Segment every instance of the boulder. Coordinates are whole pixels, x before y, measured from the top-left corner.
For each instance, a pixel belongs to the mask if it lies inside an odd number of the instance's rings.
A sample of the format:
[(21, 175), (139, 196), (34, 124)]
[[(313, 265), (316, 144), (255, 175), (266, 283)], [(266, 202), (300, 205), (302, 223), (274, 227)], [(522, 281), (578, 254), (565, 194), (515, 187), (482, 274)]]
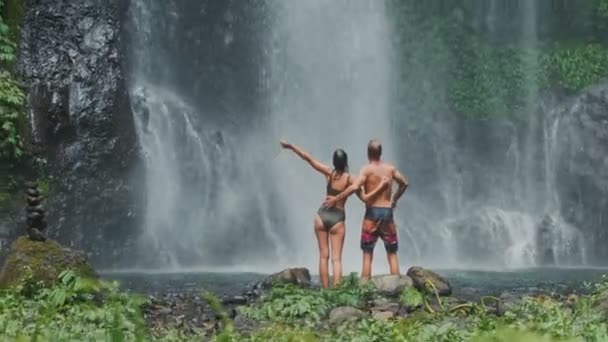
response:
[(452, 289), (450, 283), (442, 277), (436, 273), (432, 271), (425, 269), (421, 267), (414, 266), (408, 270), (407, 274), (413, 281), (414, 286), (420, 291), (430, 293), (434, 293), (434, 291), (431, 287), (427, 285), (428, 282), (432, 283), (435, 289), (440, 296), (450, 296), (452, 293)]
[(267, 277), (260, 281), (250, 285), (248, 288), (254, 291), (259, 292), (255, 290), (265, 290), (270, 288), (276, 284), (291, 284), (301, 286), (311, 286), (311, 278), (309, 270), (306, 268), (288, 268), (273, 274)]
[(335, 308), (330, 312), (329, 316), (329, 320), (330, 324), (335, 325), (339, 325), (346, 322), (353, 322), (359, 320), (365, 316), (364, 312), (358, 309), (348, 306), (339, 307)]
[(266, 277), (260, 281), (255, 282), (248, 285), (242, 294), (250, 300), (258, 298), (264, 295), (265, 291), (269, 289), (276, 284), (291, 284), (304, 287), (311, 287), (312, 285), (310, 273), (307, 268), (288, 268), (279, 272)]
[(24, 236), (19, 238), (13, 242), (7, 255), (5, 263), (0, 274), (0, 288), (11, 287), (19, 284), (23, 280), (27, 278), (34, 283), (40, 282), (42, 286), (51, 286), (55, 284), (60, 273), (66, 270), (70, 269), (78, 275), (83, 277), (96, 278), (97, 276), (94, 271), (88, 263), (86, 257), (82, 252), (63, 247), (56, 242), (48, 239), (45, 241), (33, 241)]
[(398, 296), (405, 288), (413, 286), (413, 280), (409, 276), (399, 275), (376, 275), (378, 276), (373, 276), (371, 280), (377, 289), (379, 293), (388, 296)]
[(373, 313), (372, 311), (372, 316), (375, 320), (382, 321), (390, 320), (396, 316), (396, 313), (391, 311), (374, 311)]
[(391, 302), (384, 298), (374, 299), (373, 304), (372, 311), (377, 312), (389, 311), (395, 313), (399, 312), (400, 306), (398, 303)]
[(311, 281), (311, 276), (309, 270), (306, 268), (289, 268), (282, 271), (269, 276), (267, 282), (273, 283), (292, 284), (302, 286), (306, 286), (310, 285)]
[(400, 309), (400, 304), (391, 302), (385, 298), (378, 298), (373, 301), (373, 305), (371, 309), (372, 317), (377, 320), (387, 320), (397, 316)]

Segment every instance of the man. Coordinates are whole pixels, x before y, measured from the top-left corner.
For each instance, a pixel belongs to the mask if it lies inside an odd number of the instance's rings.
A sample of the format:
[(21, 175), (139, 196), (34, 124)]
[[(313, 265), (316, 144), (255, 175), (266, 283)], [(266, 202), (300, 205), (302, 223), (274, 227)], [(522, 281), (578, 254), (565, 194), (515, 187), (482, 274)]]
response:
[[(381, 183), (384, 178), (389, 178), (389, 186), (367, 201), (365, 216), (362, 224), (361, 243), (361, 248), (363, 252), (363, 263), (361, 279), (369, 279), (371, 275), (371, 268), (374, 247), (379, 237), (383, 240), (387, 254), (391, 274), (399, 274), (399, 267), (397, 255), (398, 247), (397, 231), (393, 218), (393, 211), (399, 199), (408, 187), (408, 180), (395, 166), (381, 161), (382, 147), (381, 143), (374, 139), (369, 142), (367, 151), (369, 163), (363, 167), (357, 180), (337, 196), (327, 198), (324, 204), (327, 207), (331, 207), (337, 202), (349, 196), (363, 187), (366, 193), (373, 190)], [(391, 199), (393, 180), (400, 186)]]

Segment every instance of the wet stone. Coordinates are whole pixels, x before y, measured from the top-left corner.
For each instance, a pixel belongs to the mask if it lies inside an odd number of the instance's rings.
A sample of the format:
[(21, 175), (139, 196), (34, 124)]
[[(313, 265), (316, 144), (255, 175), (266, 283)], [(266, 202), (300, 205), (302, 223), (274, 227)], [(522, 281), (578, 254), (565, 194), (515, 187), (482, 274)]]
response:
[(364, 317), (365, 315), (361, 310), (347, 306), (339, 307), (335, 308), (330, 312), (329, 316), (329, 320), (330, 324), (334, 325), (338, 325), (347, 322), (351, 322), (356, 321)]
[(247, 304), (248, 300), (247, 297), (243, 296), (229, 296), (223, 298), (222, 301), (223, 304), (229, 304), (242, 305)]
[(372, 317), (377, 320), (381, 321), (385, 321), (391, 319), (395, 317), (395, 312), (385, 311), (376, 311), (372, 313)]
[(37, 197), (31, 196), (26, 196), (27, 204), (31, 206), (36, 206), (40, 204), (42, 200), (42, 197), (40, 196), (35, 196)]
[(43, 215), (45, 211), (43, 206), (39, 205), (31, 205), (27, 207), (26, 206), (26, 211), (29, 212), (33, 212), (37, 213), (41, 215)]
[(39, 229), (31, 227), (27, 229), (27, 232), (30, 239), (34, 241), (45, 241), (46, 239), (46, 237)]

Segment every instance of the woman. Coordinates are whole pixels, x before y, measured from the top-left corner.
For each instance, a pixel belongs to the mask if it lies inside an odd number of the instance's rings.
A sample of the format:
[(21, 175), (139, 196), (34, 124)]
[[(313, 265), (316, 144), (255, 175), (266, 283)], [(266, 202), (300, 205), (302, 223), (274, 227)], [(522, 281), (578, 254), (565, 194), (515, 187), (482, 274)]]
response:
[[(314, 218), (314, 230), (317, 238), (319, 251), (320, 255), (319, 260), (319, 272), (323, 288), (329, 288), (328, 262), (330, 251), (329, 245), (331, 245), (331, 249), (333, 272), (333, 282), (334, 286), (340, 283), (342, 272), (341, 258), (345, 233), (345, 214), (344, 207), (346, 199), (342, 201), (337, 202), (335, 206), (330, 208), (323, 207), (319, 208)], [(335, 196), (344, 190), (354, 182), (355, 178), (348, 174), (348, 166), (347, 155), (345, 151), (341, 149), (334, 150), (333, 159), (333, 169), (315, 159), (308, 153), (282, 139), (280, 143), (283, 148), (291, 150), (300, 157), (309, 163), (314, 169), (323, 174), (327, 181), (326, 196)], [(380, 185), (371, 192), (367, 194), (363, 193), (363, 189), (357, 193), (360, 199), (365, 202), (370, 198), (379, 193), (388, 183), (388, 179), (383, 179)]]

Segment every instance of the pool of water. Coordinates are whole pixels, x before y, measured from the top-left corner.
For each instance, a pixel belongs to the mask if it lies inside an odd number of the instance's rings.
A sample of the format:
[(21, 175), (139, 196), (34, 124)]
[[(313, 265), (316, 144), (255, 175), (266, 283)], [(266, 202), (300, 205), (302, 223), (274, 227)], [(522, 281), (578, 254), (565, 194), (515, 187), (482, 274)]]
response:
[[(467, 297), (475, 297), (481, 295), (497, 295), (505, 291), (525, 293), (538, 291), (568, 293), (573, 291), (584, 292), (583, 283), (588, 282), (599, 281), (604, 274), (608, 274), (608, 269), (558, 268), (535, 268), (507, 271), (442, 270), (435, 270), (449, 280), (456, 296)], [(122, 288), (141, 293), (154, 294), (172, 292), (196, 292), (204, 289), (219, 295), (235, 295), (240, 294), (246, 285), (264, 278), (267, 274), (257, 273), (233, 272), (194, 272), (172, 273), (137, 272), (102, 272), (102, 278), (116, 280), (121, 284)]]

